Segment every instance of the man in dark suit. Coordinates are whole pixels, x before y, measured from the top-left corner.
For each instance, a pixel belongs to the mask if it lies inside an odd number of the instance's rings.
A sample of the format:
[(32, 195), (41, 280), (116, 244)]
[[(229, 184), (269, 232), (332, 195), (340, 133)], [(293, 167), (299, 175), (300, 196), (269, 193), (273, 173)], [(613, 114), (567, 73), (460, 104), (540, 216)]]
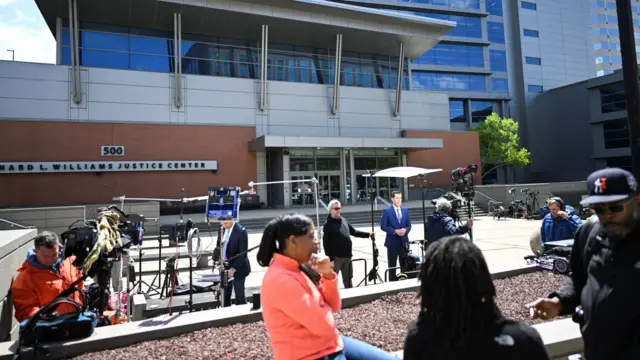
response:
[[(399, 260), (401, 261), (400, 266), (401, 266), (408, 247), (408, 235), (411, 230), (411, 223), (408, 209), (402, 207), (402, 192), (395, 191), (391, 194), (393, 205), (383, 211), (380, 223), (380, 228), (386, 233), (385, 244), (387, 251), (388, 267), (392, 268), (397, 266)], [(393, 269), (389, 271), (389, 281), (397, 281), (396, 273), (397, 269)]]
[(221, 254), (223, 261), (233, 257), (239, 254), (245, 253), (230, 261), (230, 269), (228, 270), (229, 278), (233, 278), (225, 292), (225, 306), (231, 306), (231, 295), (232, 289), (235, 293), (236, 305), (246, 304), (245, 289), (245, 280), (251, 271), (250, 263), (246, 252), (248, 248), (248, 234), (245, 228), (241, 225), (233, 221), (226, 221), (222, 223), (222, 231)]

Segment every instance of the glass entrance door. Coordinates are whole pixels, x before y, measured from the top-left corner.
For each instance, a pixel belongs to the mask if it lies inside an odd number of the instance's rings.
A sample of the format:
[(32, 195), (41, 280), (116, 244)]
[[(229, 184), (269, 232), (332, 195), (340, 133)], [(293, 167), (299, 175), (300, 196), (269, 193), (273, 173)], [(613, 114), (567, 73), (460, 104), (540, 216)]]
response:
[(335, 199), (340, 200), (342, 191), (341, 180), (341, 176), (332, 174), (323, 174), (318, 176), (319, 185), (318, 190), (320, 199), (327, 205), (331, 200)]
[(302, 206), (315, 205), (315, 198), (313, 182), (311, 180), (312, 176), (291, 176), (291, 181), (297, 181), (292, 183), (291, 202), (292, 206)]

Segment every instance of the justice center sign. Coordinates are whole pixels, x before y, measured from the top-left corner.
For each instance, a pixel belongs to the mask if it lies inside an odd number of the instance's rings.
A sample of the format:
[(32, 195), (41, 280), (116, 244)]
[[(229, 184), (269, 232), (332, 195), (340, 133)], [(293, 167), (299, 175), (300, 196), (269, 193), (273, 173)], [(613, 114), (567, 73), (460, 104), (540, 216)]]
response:
[(155, 171), (200, 171), (204, 170), (217, 171), (217, 161), (195, 160), (182, 160), (180, 161), (101, 161), (79, 162), (0, 162), (0, 174), (58, 173), (100, 172), (132, 172)]

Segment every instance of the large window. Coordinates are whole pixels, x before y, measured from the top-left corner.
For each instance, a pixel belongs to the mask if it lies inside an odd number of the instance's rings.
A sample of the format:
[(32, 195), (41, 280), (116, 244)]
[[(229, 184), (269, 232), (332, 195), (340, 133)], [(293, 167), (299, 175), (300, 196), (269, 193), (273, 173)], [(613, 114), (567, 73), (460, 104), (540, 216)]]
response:
[(484, 121), (493, 111), (493, 102), (489, 101), (471, 101), (470, 105), (471, 109), (471, 117), (472, 123), (480, 123)]
[[(174, 72), (174, 43), (171, 33), (147, 30), (90, 24), (82, 23), (79, 44), (80, 66), (158, 72)], [(183, 34), (182, 49), (182, 73), (187, 74), (246, 78), (259, 79), (259, 50), (257, 41), (253, 41)], [(270, 44), (268, 55), (268, 69), (267, 76), (269, 80), (299, 82), (321, 84), (333, 84), (335, 60), (334, 54), (325, 49), (274, 44)], [(395, 89), (397, 81), (398, 59), (393, 57), (343, 52), (342, 57), (341, 85), (361, 87)], [(64, 27), (62, 37), (62, 64), (67, 65), (71, 64), (69, 33), (68, 29)], [(408, 70), (404, 70), (403, 88), (408, 90)]]
[(536, 3), (534, 3), (526, 1), (521, 1), (521, 7), (524, 9), (533, 10), (537, 10), (537, 6)]
[(507, 93), (509, 92), (508, 83), (508, 79), (502, 78), (492, 78), (491, 81), (491, 91), (494, 92), (502, 92)]
[(400, 2), (408, 2), (413, 3), (435, 5), (440, 6), (444, 6), (460, 8), (480, 9), (480, 0), (400, 0)]
[(404, 13), (409, 13), (414, 15), (445, 20), (456, 22), (456, 27), (444, 35), (463, 37), (482, 38), (482, 34), (481, 17), (471, 17), (454, 15), (430, 13), (409, 11), (400, 11)]
[(624, 83), (620, 82), (607, 85), (600, 88), (601, 109), (602, 113), (608, 113), (618, 111), (626, 110), (626, 103), (625, 94)]
[(630, 146), (630, 137), (628, 124), (628, 120), (625, 118), (621, 119), (618, 119), (601, 123), (603, 127), (603, 131), (604, 145), (605, 149), (610, 149), (625, 148)]
[(523, 29), (523, 35), (527, 37), (533, 37), (537, 38), (539, 37), (539, 33), (538, 30), (527, 29)]
[(490, 50), (490, 71), (500, 71), (505, 72), (507, 71), (507, 67), (506, 52), (502, 50)]
[(484, 67), (483, 47), (479, 46), (439, 43), (413, 62), (417, 64), (442, 65), (454, 66), (477, 67)]
[(503, 16), (502, 1), (503, 0), (486, 0), (486, 11), (491, 15), (499, 16)]
[(436, 90), (469, 91), (477, 91), (482, 92), (486, 91), (485, 76), (481, 75), (460, 74), (452, 73), (442, 73), (428, 72), (412, 71), (412, 83), (414, 89)]
[(609, 158), (606, 161), (606, 166), (609, 167), (614, 167), (621, 168), (630, 172), (632, 171), (632, 160), (631, 156), (623, 156), (619, 157), (615, 157)]
[(528, 92), (533, 93), (542, 93), (543, 91), (543, 86), (539, 85), (528, 85), (527, 90), (528, 88)]
[(450, 116), (450, 122), (457, 123), (466, 123), (466, 113), (464, 104), (464, 100), (449, 100)]
[(505, 42), (504, 27), (504, 23), (492, 22), (488, 21), (487, 24), (487, 28), (488, 38), (489, 42), (494, 43), (500, 43), (504, 44)]
[(526, 56), (525, 59), (526, 64), (533, 65), (541, 65), (541, 58), (537, 57), (530, 57)]

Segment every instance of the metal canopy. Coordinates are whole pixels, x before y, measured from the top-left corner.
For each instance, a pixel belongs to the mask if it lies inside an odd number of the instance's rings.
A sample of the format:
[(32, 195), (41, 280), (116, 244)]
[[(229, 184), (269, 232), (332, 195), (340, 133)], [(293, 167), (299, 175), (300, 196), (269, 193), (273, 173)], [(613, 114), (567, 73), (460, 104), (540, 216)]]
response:
[[(335, 35), (340, 34), (344, 35), (343, 51), (349, 51), (398, 57), (400, 43), (404, 43), (405, 56), (412, 60), (418, 57), (439, 42), (441, 36), (455, 27), (455, 22), (427, 18), (317, 0), (294, 1), (288, 0), (192, 0), (188, 2), (180, 0), (103, 0), (101, 1), (78, 1), (78, 18), (81, 23), (96, 23), (173, 32), (173, 13), (182, 13), (183, 40), (188, 40), (190, 34), (259, 41), (261, 36), (261, 25), (269, 25), (269, 43), (333, 49), (335, 45)], [(68, 0), (35, 0), (54, 37), (56, 36), (56, 18), (68, 19)]]
[(372, 175), (370, 174), (365, 174), (361, 176), (367, 177), (369, 176), (376, 177), (387, 177), (408, 178), (421, 175), (426, 175), (428, 174), (442, 171), (442, 169), (427, 169), (415, 167), (393, 167), (395, 168), (390, 168), (379, 171)]

